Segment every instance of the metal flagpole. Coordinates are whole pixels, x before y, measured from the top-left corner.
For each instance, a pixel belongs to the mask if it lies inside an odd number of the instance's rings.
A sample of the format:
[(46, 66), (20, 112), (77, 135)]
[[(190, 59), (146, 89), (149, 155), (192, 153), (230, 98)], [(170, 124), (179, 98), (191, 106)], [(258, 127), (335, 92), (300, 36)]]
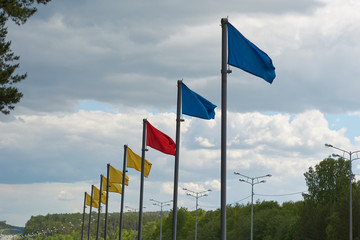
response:
[(228, 18), (221, 18), (222, 34), (222, 53), (221, 74), (221, 78), (222, 82), (221, 89), (222, 90), (221, 95), (221, 240), (226, 240), (226, 138), (227, 138), (226, 134), (227, 126), (226, 128), (227, 116), (227, 74), (231, 72), (230, 70), (227, 70), (227, 28)]
[(87, 194), (85, 191), (84, 196), (84, 204), (83, 211), (82, 224), (81, 239), (82, 240), (83, 240), (84, 225), (85, 217), (86, 202), (86, 194)]
[(90, 236), (91, 224), (91, 214), (92, 210), (93, 196), (93, 189), (94, 185), (92, 185), (91, 188), (91, 196), (90, 207), (89, 218), (88, 233), (88, 240), (90, 240)]
[(104, 175), (100, 175), (100, 180), (99, 201), (98, 216), (97, 228), (96, 239), (97, 240), (99, 239), (99, 235), (100, 221), (101, 206), (102, 190), (102, 176)]
[(122, 238), (122, 234), (123, 218), (124, 201), (125, 187), (126, 172), (127, 150), (128, 145), (124, 145), (124, 150), (123, 167), (123, 178), (122, 185), (121, 202), (120, 216), (119, 231), (119, 240), (123, 239)]
[(178, 190), (178, 182), (179, 162), (180, 140), (180, 125), (181, 121), (184, 121), (181, 119), (181, 115), (182, 93), (182, 80), (178, 80), (177, 107), (176, 129), (176, 145), (175, 160), (174, 175), (173, 206), (173, 210), (172, 231), (172, 240), (176, 240), (177, 224), (177, 210)]
[(108, 217), (108, 205), (109, 189), (109, 171), (110, 165), (108, 162), (107, 167), (107, 175), (106, 192), (106, 203), (105, 220), (105, 225), (104, 240), (107, 240), (107, 233)]
[(142, 155), (141, 172), (141, 176), (140, 195), (139, 214), (138, 233), (138, 240), (141, 240), (142, 230), (142, 222), (143, 204), (143, 199), (144, 181), (144, 172), (145, 158), (146, 144), (146, 129), (147, 119), (143, 119), (143, 128), (142, 147)]

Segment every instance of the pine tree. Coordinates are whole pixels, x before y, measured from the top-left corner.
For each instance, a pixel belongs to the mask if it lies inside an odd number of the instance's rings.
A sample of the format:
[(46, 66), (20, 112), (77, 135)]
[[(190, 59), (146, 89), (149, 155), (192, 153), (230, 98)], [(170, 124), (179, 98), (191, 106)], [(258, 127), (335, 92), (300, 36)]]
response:
[(5, 23), (10, 19), (19, 25), (23, 24), (38, 10), (34, 6), (35, 3), (40, 4), (45, 4), (51, 0), (0, 0), (0, 71), (0, 111), (4, 114), (8, 114), (14, 109), (14, 105), (19, 102), (23, 95), (14, 85), (27, 77), (26, 73), (21, 75), (14, 73), (19, 66), (19, 63), (15, 63), (19, 60), (19, 56), (14, 55), (14, 52), (10, 49), (11, 43), (10, 41), (6, 41), (6, 38), (8, 31)]

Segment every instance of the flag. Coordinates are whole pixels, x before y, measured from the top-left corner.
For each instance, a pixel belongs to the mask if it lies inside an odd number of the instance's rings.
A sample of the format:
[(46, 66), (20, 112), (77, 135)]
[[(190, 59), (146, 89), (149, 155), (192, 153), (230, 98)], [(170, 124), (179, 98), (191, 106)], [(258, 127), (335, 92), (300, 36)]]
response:
[(214, 119), (215, 115), (215, 111), (216, 105), (213, 104), (209, 101), (198, 94), (189, 89), (183, 82), (182, 85), (182, 113), (191, 116), (206, 119)]
[(266, 80), (267, 82), (272, 83), (275, 76), (275, 68), (269, 56), (264, 52), (243, 36), (238, 30), (229, 23), (228, 24), (228, 64), (243, 70)]
[[(97, 203), (98, 202), (100, 201), (98, 200), (100, 196), (99, 197), (100, 191), (100, 190), (94, 186), (93, 187), (93, 199), (97, 199)], [(106, 195), (103, 191), (102, 193), (101, 199), (101, 203), (106, 204)]]
[[(123, 173), (119, 170), (115, 168), (110, 165), (109, 172), (109, 182), (122, 184), (123, 178)], [(128, 186), (129, 182), (129, 178), (126, 174), (125, 176), (125, 185)]]
[[(89, 206), (91, 205), (91, 197), (90, 195), (86, 193), (86, 205)], [(92, 207), (99, 208), (99, 206), (98, 201), (97, 201), (93, 199), (92, 203)]]
[(173, 155), (175, 156), (175, 151), (176, 145), (174, 141), (168, 136), (160, 131), (154, 127), (147, 121), (146, 126), (147, 135), (146, 140), (146, 145), (166, 154)]
[[(127, 148), (127, 167), (136, 169), (136, 170), (141, 172), (141, 168), (142, 158), (138, 155), (133, 152), (128, 146)], [(144, 176), (147, 178), (151, 169), (152, 164), (145, 159), (144, 170)]]
[[(119, 193), (122, 194), (122, 188), (120, 183), (114, 183), (109, 181), (109, 192)], [(102, 177), (102, 188), (105, 192), (106, 191), (107, 185), (107, 178), (103, 176)]]

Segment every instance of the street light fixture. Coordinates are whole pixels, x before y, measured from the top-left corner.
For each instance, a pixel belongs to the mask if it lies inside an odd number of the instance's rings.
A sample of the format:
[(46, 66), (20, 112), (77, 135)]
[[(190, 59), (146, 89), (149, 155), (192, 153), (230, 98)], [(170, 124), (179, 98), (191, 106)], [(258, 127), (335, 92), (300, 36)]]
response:
[(134, 213), (134, 240), (136, 239), (136, 215), (137, 209), (127, 206), (124, 207), (127, 208), (133, 211)]
[[(241, 174), (237, 172), (234, 172), (235, 175), (238, 175), (246, 179), (239, 179), (240, 182), (244, 182), (249, 184), (252, 186), (251, 201), (251, 240), (253, 240), (253, 199), (254, 193), (253, 189), (254, 185), (267, 182), (265, 181), (267, 180), (262, 180), (260, 181), (259, 179), (267, 177), (271, 177), (273, 175), (269, 174), (262, 176), (255, 177), (251, 177)], [(257, 181), (254, 181), (255, 180)]]
[[(349, 191), (349, 239), (351, 240), (353, 239), (352, 224), (353, 224), (352, 221), (352, 161), (360, 159), (360, 158), (358, 155), (358, 154), (360, 151), (360, 150), (354, 151), (355, 152), (347, 151), (345, 150), (334, 146), (330, 144), (325, 143), (326, 148), (327, 147), (336, 149), (342, 152), (343, 152), (343, 156), (341, 156), (337, 154), (332, 154), (333, 157), (344, 158), (342, 159), (348, 160), (350, 164), (349, 171), (349, 180), (350, 184)], [(349, 158), (345, 158), (344, 155), (347, 154), (349, 155)], [(351, 155), (356, 154), (356, 156), (354, 159)]]
[(163, 202), (158, 201), (154, 199), (149, 199), (149, 200), (154, 202), (153, 205), (160, 206), (161, 209), (160, 214), (161, 221), (160, 226), (160, 240), (162, 240), (162, 221), (163, 213), (162, 215), (163, 206), (170, 206), (170, 204), (168, 203), (172, 202), (172, 200)]
[(195, 231), (195, 240), (197, 240), (197, 223), (198, 207), (198, 198), (208, 196), (206, 193), (211, 191), (213, 190), (209, 189), (204, 191), (197, 192), (190, 190), (186, 188), (183, 188), (183, 190), (187, 191), (186, 195), (193, 197), (197, 198), (196, 199), (196, 214)]

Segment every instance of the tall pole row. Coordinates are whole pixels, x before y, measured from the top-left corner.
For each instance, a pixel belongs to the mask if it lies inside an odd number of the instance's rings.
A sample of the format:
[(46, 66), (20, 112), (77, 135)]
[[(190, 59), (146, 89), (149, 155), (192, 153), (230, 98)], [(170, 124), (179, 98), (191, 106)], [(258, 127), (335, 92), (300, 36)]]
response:
[(227, 28), (228, 18), (221, 18), (222, 34), (222, 52), (221, 75), (221, 240), (226, 240), (226, 140), (227, 136), (226, 132), (227, 128), (226, 124), (227, 118), (227, 75), (229, 72), (227, 69)]
[(107, 240), (107, 234), (108, 218), (108, 207), (109, 191), (109, 182), (110, 178), (109, 175), (110, 165), (108, 162), (107, 167), (107, 173), (106, 190), (106, 203), (105, 220), (105, 225), (104, 236), (104, 240)]
[(142, 154), (141, 173), (141, 177), (140, 194), (139, 213), (138, 233), (138, 240), (141, 240), (142, 230), (142, 222), (143, 204), (143, 200), (144, 182), (144, 170), (145, 160), (146, 142), (146, 129), (147, 119), (143, 119), (143, 127), (142, 146)]
[(178, 89), (177, 94), (177, 108), (176, 129), (176, 144), (174, 174), (174, 179), (173, 200), (173, 209), (172, 230), (172, 240), (176, 240), (177, 224), (177, 213), (178, 191), (178, 181), (179, 163), (180, 141), (180, 124), (182, 120), (181, 117), (182, 92), (182, 80), (178, 80), (177, 85)]
[(84, 194), (84, 205), (83, 209), (82, 224), (81, 239), (82, 240), (83, 240), (84, 226), (85, 216), (86, 202), (86, 191)]
[(124, 145), (124, 149), (123, 166), (123, 173), (122, 188), (121, 201), (120, 214), (119, 231), (119, 240), (123, 239), (122, 238), (122, 235), (123, 219), (124, 201), (125, 187), (126, 168), (127, 154), (127, 145)]
[(100, 239), (99, 238), (100, 221), (101, 207), (102, 190), (102, 176), (104, 175), (100, 175), (100, 181), (99, 196), (99, 201), (98, 216), (97, 227), (96, 240)]
[(92, 185), (91, 188), (91, 196), (90, 207), (89, 218), (88, 233), (88, 240), (90, 240), (90, 236), (91, 224), (91, 216), (93, 201), (93, 191), (94, 185)]

